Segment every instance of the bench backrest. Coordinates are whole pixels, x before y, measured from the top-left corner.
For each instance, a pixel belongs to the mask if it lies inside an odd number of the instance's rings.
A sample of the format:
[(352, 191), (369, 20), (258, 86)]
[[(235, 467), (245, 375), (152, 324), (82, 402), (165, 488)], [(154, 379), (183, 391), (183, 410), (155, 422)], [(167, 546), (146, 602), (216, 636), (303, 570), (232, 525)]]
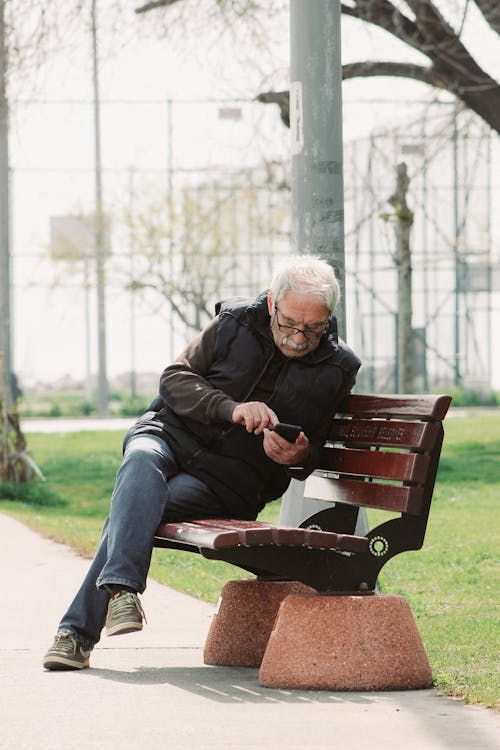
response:
[(353, 534), (359, 507), (396, 512), (401, 515), (371, 530), (368, 535), (371, 552), (383, 564), (395, 554), (408, 549), (419, 549), (423, 543), (443, 439), (442, 423), (451, 402), (450, 396), (352, 395), (342, 403), (323, 452), (321, 467), (306, 481), (305, 496), (331, 502), (331, 507), (309, 517), (302, 525)]

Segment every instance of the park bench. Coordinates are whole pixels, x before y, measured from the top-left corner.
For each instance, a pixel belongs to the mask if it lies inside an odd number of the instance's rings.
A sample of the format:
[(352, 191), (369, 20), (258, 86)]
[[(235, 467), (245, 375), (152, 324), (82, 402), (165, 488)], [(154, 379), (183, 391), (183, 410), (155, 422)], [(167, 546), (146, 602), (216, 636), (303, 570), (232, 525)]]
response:
[[(234, 601), (230, 606), (232, 622), (219, 625), (223, 632), (209, 634), (204, 659), (210, 663), (261, 664), (261, 675), (270, 642), (269, 636), (279, 630), (274, 620), (285, 599), (295, 600), (296, 607), (308, 597), (321, 595), (325, 598), (321, 606), (383, 607), (383, 617), (387, 620), (387, 605), (397, 606), (392, 619), (404, 620), (400, 601), (387, 601), (388, 597), (377, 594), (377, 581), (381, 568), (397, 554), (422, 547), (424, 540), (443, 438), (442, 423), (452, 399), (444, 395), (351, 395), (341, 404), (322, 452), (321, 465), (305, 482), (304, 507), (310, 498), (323, 501), (319, 513), (311, 501), (311, 513), (296, 527), (230, 519), (197, 520), (161, 525), (157, 531), (155, 546), (196, 552), (211, 560), (222, 560), (255, 574), (257, 586), (251, 581), (237, 581), (235, 599), (242, 614), (236, 616)], [(400, 684), (391, 673), (388, 684), (382, 678), (381, 687), (419, 687), (428, 685), (430, 672), (424, 651), (424, 664), (413, 684)], [(249, 660), (240, 654), (242, 627), (259, 645)], [(370, 521), (373, 514), (375, 525), (364, 534), (355, 533), (359, 508), (365, 508)], [(400, 659), (414, 661), (420, 644), (411, 643)], [(287, 686), (330, 687), (334, 683), (309, 685), (301, 676), (298, 686), (289, 678)], [(237, 656), (228, 656), (221, 652), (221, 642), (234, 651)], [(386, 633), (393, 627), (386, 621)], [(314, 603), (307, 599), (309, 612)], [(264, 612), (269, 622), (263, 626)], [(356, 620), (357, 638), (361, 631)], [(281, 684), (273, 678), (268, 684)], [(373, 621), (374, 611), (367, 618)]]

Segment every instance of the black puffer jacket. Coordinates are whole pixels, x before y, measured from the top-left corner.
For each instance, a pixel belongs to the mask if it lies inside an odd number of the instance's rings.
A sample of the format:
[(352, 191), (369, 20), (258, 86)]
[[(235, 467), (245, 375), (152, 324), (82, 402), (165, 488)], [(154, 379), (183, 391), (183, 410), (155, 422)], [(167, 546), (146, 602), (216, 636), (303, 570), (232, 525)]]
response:
[[(129, 433), (146, 432), (158, 434), (168, 441), (181, 467), (204, 482), (216, 492), (231, 517), (254, 519), (265, 503), (280, 496), (286, 489), (293, 474), (287, 467), (276, 463), (267, 457), (262, 446), (263, 437), (248, 433), (244, 427), (227, 422), (222, 424), (205, 424), (175, 413), (169, 394), (156, 402), (157, 411), (144, 416)], [(348, 347), (337, 339), (334, 319), (316, 350), (300, 358), (283, 358), (283, 364), (274, 382), (274, 389), (267, 402), (283, 421), (301, 425), (312, 444), (322, 445), (339, 402), (352, 387), (360, 362)], [(204, 377), (211, 386), (223, 392), (237, 403), (255, 400), (253, 395), (275, 354), (276, 350), (270, 331), (270, 322), (265, 293), (253, 301), (229, 300), (219, 306), (219, 318), (213, 362)], [(315, 467), (310, 465), (307, 474)]]

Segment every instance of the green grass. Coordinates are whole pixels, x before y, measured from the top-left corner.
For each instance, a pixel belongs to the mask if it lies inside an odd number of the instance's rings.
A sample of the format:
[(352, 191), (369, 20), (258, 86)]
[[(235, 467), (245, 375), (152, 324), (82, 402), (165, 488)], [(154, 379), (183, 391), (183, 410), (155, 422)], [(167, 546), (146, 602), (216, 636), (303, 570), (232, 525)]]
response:
[[(473, 416), (447, 419), (445, 441), (425, 544), (421, 551), (406, 553), (391, 560), (382, 571), (381, 586), (383, 591), (404, 595), (411, 605), (432, 667), (436, 687), (446, 693), (489, 706), (498, 706), (499, 687), (498, 682), (498, 526), (496, 522), (500, 481), (500, 416)], [(29, 449), (47, 476), (47, 483), (34, 485), (23, 494), (8, 498), (9, 486), (0, 485), (0, 511), (7, 512), (43, 534), (70, 545), (89, 558), (96, 548), (121, 455), (122, 432), (29, 435)], [(222, 586), (227, 580), (248, 575), (224, 563), (208, 561), (195, 555), (167, 550), (154, 550), (151, 572), (154, 578), (179, 590), (212, 602), (217, 600)], [(267, 507), (262, 519), (276, 521), (279, 513), (279, 502)]]
[(64, 434), (33, 434), (28, 436), (29, 450), (48, 479), (43, 485), (68, 503), (64, 507), (0, 501), (0, 509), (11, 513), (31, 527), (56, 540), (69, 544), (86, 557), (92, 556), (98, 543), (103, 520), (107, 512), (115, 474), (120, 462), (120, 448), (123, 435), (119, 432), (83, 432)]
[(403, 595), (410, 603), (430, 661), (436, 686), (444, 692), (463, 697), (469, 702), (480, 702), (490, 706), (499, 704), (499, 627), (498, 623), (499, 565), (498, 500), (500, 489), (500, 416), (478, 417), (450, 418), (445, 422), (446, 434), (424, 547), (419, 552), (410, 552), (393, 558), (382, 571), (381, 586), (384, 591)]

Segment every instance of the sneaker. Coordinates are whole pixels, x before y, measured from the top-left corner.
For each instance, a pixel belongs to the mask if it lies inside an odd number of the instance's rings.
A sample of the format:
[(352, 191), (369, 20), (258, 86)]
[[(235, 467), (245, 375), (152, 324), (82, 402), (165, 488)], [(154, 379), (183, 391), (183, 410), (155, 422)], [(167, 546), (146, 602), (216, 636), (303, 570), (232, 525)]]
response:
[(54, 641), (51, 647), (44, 657), (43, 662), (44, 669), (52, 670), (66, 670), (83, 669), (89, 667), (89, 657), (92, 649), (85, 649), (69, 631), (63, 631), (56, 634)]
[(110, 636), (128, 633), (142, 630), (143, 626), (143, 622), (146, 618), (138, 597), (135, 593), (123, 590), (118, 592), (112, 596), (109, 602), (106, 623), (106, 634)]

